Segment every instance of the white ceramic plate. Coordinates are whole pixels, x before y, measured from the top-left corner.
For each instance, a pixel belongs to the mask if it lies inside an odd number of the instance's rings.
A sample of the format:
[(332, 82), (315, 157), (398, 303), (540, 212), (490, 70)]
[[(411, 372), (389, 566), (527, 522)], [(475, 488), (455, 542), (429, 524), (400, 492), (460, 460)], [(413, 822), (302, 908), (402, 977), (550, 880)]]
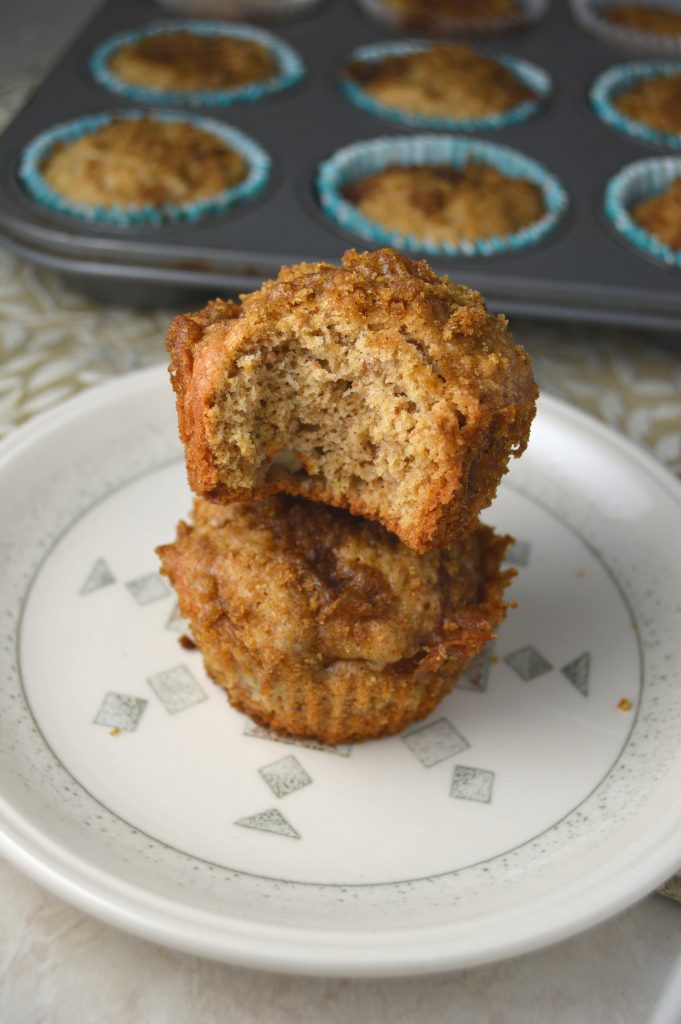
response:
[(114, 924), (162, 943), (238, 963), (306, 973), (370, 975), (427, 972), (488, 961), (544, 945), (599, 921), (650, 891), (681, 864), (681, 698), (681, 488), (653, 460), (594, 421), (544, 396), (527, 453), (512, 469), (486, 519), (519, 538), (512, 557), (520, 565), (512, 596), (518, 603), (493, 646), (430, 719), (397, 738), (332, 750), (275, 740), (232, 709), (203, 672), (200, 654), (180, 647), (174, 597), (158, 574), (154, 546), (173, 537), (176, 520), (190, 509), (167, 374), (156, 367), (86, 393), (16, 432), (0, 451), (0, 524), (3, 546), (0, 652), (0, 851), (59, 895)]

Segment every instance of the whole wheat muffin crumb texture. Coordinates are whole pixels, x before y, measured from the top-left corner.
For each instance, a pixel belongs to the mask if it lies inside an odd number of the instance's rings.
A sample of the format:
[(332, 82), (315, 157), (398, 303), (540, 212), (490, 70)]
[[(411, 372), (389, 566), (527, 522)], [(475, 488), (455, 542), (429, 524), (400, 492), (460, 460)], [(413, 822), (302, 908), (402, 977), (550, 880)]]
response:
[(92, 206), (133, 208), (149, 205), (160, 207), (166, 204), (178, 204), (207, 198), (235, 185), (246, 177), (248, 169), (244, 158), (212, 134), (183, 121), (172, 122), (156, 121), (149, 117), (131, 120), (119, 119), (73, 142), (57, 144), (41, 168), (43, 177), (57, 194), (75, 203)]
[(537, 392), (527, 352), (513, 341), (504, 317), (489, 313), (480, 294), (436, 275), (424, 261), (412, 261), (390, 249), (368, 253), (346, 252), (341, 267), (322, 262), (289, 267), (239, 303), (216, 300), (197, 313), (176, 317), (169, 330), (168, 341), (181, 437), (184, 443), (190, 485), (197, 494), (218, 503), (252, 500), (279, 492), (300, 495), (379, 522), (419, 552), (448, 545), (474, 528), (481, 509), (490, 503), (511, 456), (518, 456), (527, 445)]
[(378, 102), (395, 109), (427, 117), (443, 117), (472, 118), (508, 111), (536, 95), (499, 61), (485, 57), (466, 45), (442, 42), (422, 51), (401, 55), (388, 56), (381, 60), (357, 61), (348, 67), (346, 74)]

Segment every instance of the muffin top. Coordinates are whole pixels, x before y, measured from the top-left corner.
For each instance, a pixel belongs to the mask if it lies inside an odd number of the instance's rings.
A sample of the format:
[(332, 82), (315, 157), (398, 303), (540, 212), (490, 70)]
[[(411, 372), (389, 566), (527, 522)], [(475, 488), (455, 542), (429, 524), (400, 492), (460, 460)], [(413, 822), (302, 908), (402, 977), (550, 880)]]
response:
[(623, 5), (609, 6), (600, 12), (602, 17), (612, 24), (636, 31), (666, 36), (674, 36), (681, 35), (681, 12), (676, 12), (664, 7), (651, 7), (641, 4)]
[(627, 117), (662, 132), (681, 133), (681, 72), (645, 79), (615, 97), (614, 106)]
[(109, 62), (109, 69), (127, 84), (163, 91), (221, 90), (234, 88), (268, 80), (276, 76), (278, 68), (274, 55), (266, 46), (254, 40), (221, 35), (216, 36), (198, 35), (183, 29), (150, 35), (115, 51)]
[(357, 61), (348, 66), (347, 75), (380, 103), (408, 112), (425, 116), (471, 118), (506, 111), (529, 99), (536, 98), (535, 94), (501, 63), (484, 56), (467, 46), (454, 43), (441, 43), (424, 50), (406, 54), (387, 56), (383, 60)]
[(424, 669), (445, 659), (450, 631), (455, 631), (459, 643), (469, 618), (471, 628), (484, 632), (486, 603), (493, 623), (499, 622), (503, 589), (513, 572), (499, 573), (499, 560), (509, 538), (496, 537), (488, 527), (480, 527), (449, 549), (420, 555), (406, 547), (379, 525), (303, 498), (278, 495), (261, 501), (218, 506), (199, 499), (194, 504), (193, 526), (180, 525), (176, 544), (161, 549), (162, 558), (176, 585), (198, 607), (191, 614), (210, 618), (218, 611), (229, 618), (230, 633), (240, 647), (270, 666), (289, 667), (304, 664), (320, 670), (339, 660), (368, 662), (374, 670), (416, 657)]
[(41, 168), (44, 179), (55, 192), (74, 203), (108, 207), (139, 207), (190, 202), (212, 196), (240, 182), (247, 176), (248, 168), (242, 156), (212, 134), (184, 121), (157, 121), (146, 117), (137, 119), (115, 119), (103, 127), (72, 142), (57, 144)]
[(491, 165), (469, 161), (463, 169), (442, 165), (412, 167), (394, 166), (354, 182), (343, 190), (344, 198), (355, 205), (368, 219), (386, 229), (439, 243), (447, 242), (453, 244), (484, 238), (509, 235), (539, 220), (545, 211), (541, 188), (527, 180), (508, 178)]
[(681, 178), (676, 178), (664, 192), (637, 203), (630, 211), (633, 219), (650, 234), (672, 249), (681, 251)]
[(450, 21), (477, 23), (517, 17), (523, 11), (517, 0), (382, 0), (386, 5), (397, 12), (405, 24), (418, 28), (437, 27), (438, 23)]

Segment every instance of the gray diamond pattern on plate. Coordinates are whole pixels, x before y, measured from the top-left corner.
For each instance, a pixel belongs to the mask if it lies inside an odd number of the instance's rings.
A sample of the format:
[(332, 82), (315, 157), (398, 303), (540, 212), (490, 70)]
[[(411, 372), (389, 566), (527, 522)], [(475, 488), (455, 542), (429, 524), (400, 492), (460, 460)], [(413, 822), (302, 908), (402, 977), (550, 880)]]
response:
[(234, 823), (238, 826), (260, 831), (272, 833), (296, 839), (300, 839), (300, 835), (290, 824), (277, 809), (270, 809), (238, 820)]
[(551, 670), (553, 666), (538, 650), (531, 645), (527, 645), (505, 656), (504, 660), (519, 677), (525, 681), (530, 681)]
[(259, 769), (260, 774), (276, 797), (280, 798), (295, 792), (312, 783), (312, 779), (294, 756), (290, 755)]
[(489, 770), (457, 765), (454, 770), (450, 792), (450, 796), (454, 798), (486, 803), (491, 803), (495, 773)]
[(582, 696), (587, 697), (589, 693), (590, 665), (591, 656), (589, 652), (585, 652), (564, 666), (561, 670), (562, 674), (569, 680)]
[(169, 713), (175, 714), (208, 699), (205, 692), (187, 667), (183, 665), (178, 665), (152, 676), (147, 679), (148, 684)]
[(346, 757), (350, 755), (352, 744), (339, 744), (335, 746), (328, 745), (315, 740), (295, 738), (281, 734), (249, 721), (244, 730), (244, 735), (257, 738), (269, 740), (288, 745), (293, 745), (308, 749), (335, 754)]
[(182, 617), (179, 609), (179, 605), (176, 602), (171, 612), (166, 621), (165, 628), (173, 632), (180, 633), (185, 633), (188, 629), (188, 620)]
[(147, 700), (130, 695), (118, 693), (110, 691), (106, 694), (94, 720), (95, 724), (131, 732), (135, 730), (147, 705)]
[(530, 545), (526, 541), (516, 540), (509, 547), (506, 552), (504, 560), (507, 564), (515, 566), (523, 567), (528, 564), (530, 555)]
[(95, 561), (79, 591), (80, 596), (89, 594), (115, 582), (115, 578), (107, 563), (102, 557)]
[(493, 652), (493, 644), (490, 643), (472, 659), (463, 671), (456, 685), (459, 690), (478, 692), (486, 692), (488, 680), (492, 662)]
[(423, 766), (428, 768), (467, 749), (469, 745), (468, 741), (461, 735), (447, 719), (443, 718), (434, 722), (416, 729), (401, 738), (406, 745)]
[(170, 593), (170, 589), (169, 585), (165, 579), (157, 573), (152, 573), (126, 582), (126, 587), (140, 607), (164, 598)]

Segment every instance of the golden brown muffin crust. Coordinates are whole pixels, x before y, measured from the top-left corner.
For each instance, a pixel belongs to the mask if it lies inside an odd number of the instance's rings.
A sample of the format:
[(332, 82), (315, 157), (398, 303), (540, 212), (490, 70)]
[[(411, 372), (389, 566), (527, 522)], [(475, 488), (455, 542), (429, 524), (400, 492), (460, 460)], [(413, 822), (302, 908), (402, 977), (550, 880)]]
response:
[(185, 30), (152, 35), (116, 50), (109, 63), (110, 70), (127, 83), (162, 91), (183, 90), (222, 90), (268, 80), (277, 74), (277, 65), (273, 53), (258, 41), (227, 36), (213, 36), (197, 35)]
[(522, 8), (516, 0), (382, 0), (385, 4), (399, 14), (404, 25), (416, 29), (436, 29), (448, 21), (463, 22), (492, 22), (502, 19), (515, 18), (522, 13)]
[(681, 250), (681, 178), (674, 181), (664, 192), (659, 195), (651, 197), (636, 204), (631, 211), (631, 217), (649, 233), (674, 250)]
[(499, 571), (508, 538), (496, 537), (489, 528), (480, 526), (450, 550), (418, 556), (377, 525), (315, 503), (280, 495), (255, 503), (216, 506), (200, 500), (195, 503), (192, 526), (181, 523), (175, 543), (158, 548), (164, 569), (177, 591), (182, 614), (190, 619), (193, 633), (212, 677), (227, 689), (232, 701), (266, 724), (297, 734), (311, 734), (326, 742), (342, 742), (393, 731), (451, 688), (463, 665), (479, 650), (505, 615), (503, 592), (514, 570)]
[(601, 10), (601, 15), (604, 19), (612, 24), (637, 31), (667, 36), (674, 36), (681, 35), (681, 14), (664, 7), (654, 7), (633, 4), (635, 5), (609, 6)]
[(347, 74), (380, 103), (404, 111), (424, 116), (470, 118), (506, 111), (535, 96), (511, 71), (498, 61), (486, 57), (467, 46), (453, 43), (441, 43), (424, 51), (386, 57), (379, 61), (356, 61), (348, 67)]
[(625, 116), (663, 132), (681, 133), (681, 72), (643, 80), (615, 97), (614, 104)]
[(131, 207), (189, 202), (214, 195), (244, 179), (247, 174), (247, 165), (241, 156), (213, 135), (186, 122), (164, 122), (142, 118), (133, 120), (117, 120), (73, 142), (58, 144), (43, 164), (42, 174), (54, 191), (73, 202), (106, 207), (116, 206)]
[(369, 220), (385, 229), (438, 243), (447, 242), (454, 244), (510, 234), (539, 220), (546, 213), (541, 189), (529, 181), (507, 177), (489, 165), (469, 161), (463, 170), (443, 165), (416, 167), (393, 166), (352, 183), (343, 190), (343, 196), (360, 210)]
[(219, 502), (247, 500), (278, 492), (300, 494), (378, 521), (418, 551), (444, 545), (474, 527), (480, 509), (490, 502), (511, 455), (519, 455), (526, 447), (537, 391), (527, 353), (512, 341), (505, 318), (488, 313), (480, 294), (436, 275), (424, 261), (412, 261), (388, 248), (370, 253), (346, 252), (341, 267), (322, 262), (289, 267), (238, 304), (216, 300), (198, 313), (177, 317), (167, 336), (181, 437), (184, 443), (190, 484), (197, 494)]

